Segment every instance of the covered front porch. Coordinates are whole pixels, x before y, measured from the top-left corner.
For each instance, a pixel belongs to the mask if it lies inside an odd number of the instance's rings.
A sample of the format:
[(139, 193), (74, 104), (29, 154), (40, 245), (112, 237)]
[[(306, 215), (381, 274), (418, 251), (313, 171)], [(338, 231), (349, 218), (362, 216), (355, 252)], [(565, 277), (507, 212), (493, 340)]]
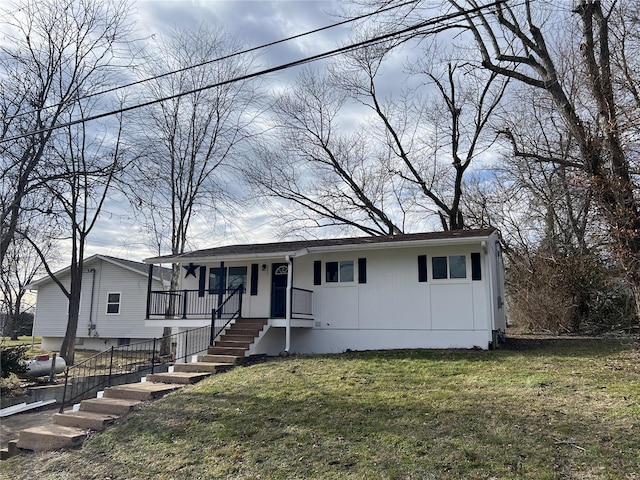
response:
[[(152, 290), (150, 281), (148, 286), (145, 324), (183, 329), (211, 325), (211, 345), (220, 340), (231, 326), (239, 320), (261, 319), (265, 321), (265, 329), (254, 339), (257, 345), (271, 328), (284, 330), (285, 336), (281, 350), (290, 351), (292, 328), (314, 328), (313, 301), (314, 291), (293, 285), (293, 262), (290, 257), (283, 262), (278, 259), (264, 260), (260, 263), (249, 263), (238, 260), (213, 262), (208, 260), (203, 266), (192, 263), (181, 265), (185, 273), (181, 281), (181, 290)], [(154, 276), (154, 264), (149, 264), (149, 279)], [(255, 348), (253, 344), (247, 354)]]

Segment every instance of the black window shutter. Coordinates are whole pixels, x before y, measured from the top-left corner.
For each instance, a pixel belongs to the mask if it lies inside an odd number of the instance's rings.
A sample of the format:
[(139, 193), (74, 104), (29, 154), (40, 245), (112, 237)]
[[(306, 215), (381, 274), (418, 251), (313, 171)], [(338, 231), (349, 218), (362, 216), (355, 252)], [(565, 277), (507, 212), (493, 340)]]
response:
[(314, 271), (314, 285), (321, 285), (322, 274), (322, 270), (321, 261), (317, 260), (315, 260), (313, 265)]
[(204, 297), (205, 293), (206, 285), (206, 275), (207, 267), (205, 266), (200, 266), (199, 269), (199, 285), (198, 296), (200, 297)]
[(258, 273), (259, 265), (254, 263), (251, 266), (250, 292), (250, 295), (257, 295), (258, 291)]
[(421, 282), (427, 282), (427, 256), (425, 255), (419, 255), (418, 258), (418, 281)]
[(367, 282), (366, 258), (359, 258), (358, 261), (358, 283), (363, 284)]
[(472, 278), (472, 280), (482, 280), (481, 267), (481, 257), (480, 253), (476, 252), (472, 252), (471, 255)]

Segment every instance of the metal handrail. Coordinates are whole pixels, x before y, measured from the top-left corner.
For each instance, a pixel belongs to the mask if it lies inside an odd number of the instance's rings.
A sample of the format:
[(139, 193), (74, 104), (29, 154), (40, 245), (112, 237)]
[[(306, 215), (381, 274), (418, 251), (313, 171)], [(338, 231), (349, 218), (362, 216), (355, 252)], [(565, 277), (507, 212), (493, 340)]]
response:
[(148, 340), (121, 346), (114, 346), (79, 363), (66, 367), (64, 389), (59, 413), (64, 413), (65, 406), (73, 403), (79, 399), (89, 398), (105, 387), (138, 381), (144, 372), (154, 373), (158, 366), (167, 364), (179, 360), (185, 360), (190, 356), (205, 350), (209, 345), (210, 334), (208, 330), (212, 327), (208, 326), (193, 329), (170, 335), (171, 344), (183, 343), (184, 348), (180, 357), (176, 358), (172, 355), (162, 357), (158, 356), (158, 350), (164, 337), (159, 337)]
[[(227, 296), (217, 309), (211, 311), (211, 335), (210, 344), (213, 346), (215, 339), (226, 327), (233, 320), (241, 317), (242, 299), (244, 288), (243, 284), (240, 284)], [(218, 325), (216, 328), (216, 320), (218, 320)], [(237, 299), (237, 306), (234, 305)]]

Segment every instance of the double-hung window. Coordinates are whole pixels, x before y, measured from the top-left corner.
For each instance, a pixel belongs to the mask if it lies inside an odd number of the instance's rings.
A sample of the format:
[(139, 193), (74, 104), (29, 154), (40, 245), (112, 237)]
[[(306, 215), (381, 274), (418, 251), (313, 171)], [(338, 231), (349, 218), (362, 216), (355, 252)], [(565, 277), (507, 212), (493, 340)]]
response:
[(111, 315), (116, 315), (120, 314), (121, 297), (121, 293), (117, 292), (108, 292), (107, 297), (106, 314)]

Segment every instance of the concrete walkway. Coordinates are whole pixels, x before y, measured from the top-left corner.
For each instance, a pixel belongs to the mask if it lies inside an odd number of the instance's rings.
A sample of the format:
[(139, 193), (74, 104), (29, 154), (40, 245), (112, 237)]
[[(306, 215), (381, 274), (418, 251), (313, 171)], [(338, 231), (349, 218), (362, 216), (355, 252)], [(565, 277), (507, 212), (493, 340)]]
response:
[(39, 411), (27, 412), (16, 414), (6, 417), (0, 418), (0, 449), (7, 448), (9, 441), (17, 439), (20, 431), (28, 428), (46, 425), (53, 424), (53, 415), (59, 411), (59, 404), (53, 408), (45, 409)]

